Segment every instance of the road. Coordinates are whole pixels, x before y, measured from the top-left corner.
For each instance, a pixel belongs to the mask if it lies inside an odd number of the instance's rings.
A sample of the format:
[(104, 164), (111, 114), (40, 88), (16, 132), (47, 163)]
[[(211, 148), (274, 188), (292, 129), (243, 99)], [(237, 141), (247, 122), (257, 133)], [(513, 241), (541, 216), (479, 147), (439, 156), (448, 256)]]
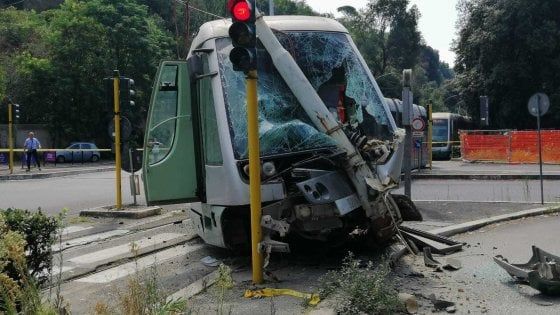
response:
[[(35, 209), (40, 208), (47, 213), (56, 214), (63, 208), (68, 208), (71, 214), (77, 214), (79, 210), (88, 208), (115, 204), (115, 175), (113, 171), (43, 179), (0, 181), (0, 208), (14, 207), (28, 209)], [(540, 185), (538, 180), (505, 180), (501, 181), (463, 180), (414, 180), (412, 188), (413, 200), (466, 201), (486, 201), (523, 202), (540, 202)], [(550, 202), (560, 202), (560, 186), (553, 181), (544, 181), (545, 201)], [(128, 174), (123, 172), (122, 181), (123, 204), (132, 203), (132, 197), (129, 192)], [(143, 195), (138, 198), (139, 202), (145, 204)], [(402, 189), (396, 191), (402, 193)]]
[[(445, 257), (435, 256), (440, 261), (445, 261), (448, 257), (460, 260), (462, 264), (462, 269), (455, 271), (436, 272), (425, 266), (421, 255), (416, 257), (408, 256), (400, 263), (399, 270), (401, 289), (418, 294), (421, 305), (420, 314), (431, 312), (432, 306), (426, 297), (433, 293), (440, 299), (456, 303), (457, 313), (464, 314), (468, 313), (509, 314), (557, 314), (560, 303), (560, 297), (547, 297), (534, 289), (513, 279), (492, 260), (495, 255), (501, 255), (513, 263), (526, 263), (531, 256), (531, 246), (535, 245), (554, 254), (560, 254), (558, 245), (560, 217), (556, 214), (523, 219), (489, 226), (476, 231), (453, 237), (468, 244), (461, 251)], [(411, 270), (422, 273), (423, 277), (407, 277)]]
[[(95, 173), (40, 179), (20, 180), (0, 181), (0, 209), (11, 207), (34, 210), (39, 208), (46, 213), (53, 215), (59, 213), (62, 208), (69, 208), (69, 215), (77, 215), (80, 210), (90, 208), (115, 204), (115, 172), (100, 172)], [(128, 173), (122, 172), (122, 188), (123, 204), (129, 204), (134, 201), (130, 193)], [(143, 196), (140, 195), (139, 202), (145, 203)]]

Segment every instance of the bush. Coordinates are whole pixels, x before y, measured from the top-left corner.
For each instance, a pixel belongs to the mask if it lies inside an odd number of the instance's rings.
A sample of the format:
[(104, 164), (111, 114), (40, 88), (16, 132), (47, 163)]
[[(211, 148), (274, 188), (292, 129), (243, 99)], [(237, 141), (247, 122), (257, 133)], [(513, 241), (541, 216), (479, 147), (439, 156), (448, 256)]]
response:
[(398, 299), (398, 294), (388, 277), (390, 270), (388, 261), (383, 261), (376, 268), (370, 260), (365, 267), (359, 260), (354, 259), (351, 253), (344, 259), (341, 270), (330, 271), (320, 279), (321, 287), (319, 293), (322, 298), (333, 295), (336, 301), (338, 314), (392, 314), (397, 312), (401, 309), (401, 305)]
[[(15, 209), (8, 209), (6, 210), (0, 210), (0, 214), (3, 218), (4, 223), (9, 231), (17, 232), (22, 235), (25, 241), (26, 265), (31, 277), (35, 278), (38, 284), (42, 286), (48, 279), (48, 275), (44, 272), (51, 269), (52, 259), (52, 252), (51, 247), (55, 240), (56, 236), (56, 232), (59, 224), (56, 218), (47, 216), (41, 212), (31, 212), (27, 210)], [(12, 276), (14, 270), (11, 268)]]

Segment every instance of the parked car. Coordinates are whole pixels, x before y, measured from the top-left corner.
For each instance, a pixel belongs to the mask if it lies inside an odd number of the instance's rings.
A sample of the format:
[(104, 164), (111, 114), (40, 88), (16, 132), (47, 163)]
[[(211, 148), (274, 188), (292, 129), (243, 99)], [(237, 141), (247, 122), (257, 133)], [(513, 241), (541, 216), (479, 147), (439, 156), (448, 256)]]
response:
[(78, 150), (92, 150), (90, 151), (56, 151), (56, 157), (57, 163), (71, 162), (82, 161), (88, 161), (95, 162), (99, 161), (100, 157), (100, 153), (97, 147), (94, 143), (84, 142), (75, 142), (70, 145), (65, 149)]

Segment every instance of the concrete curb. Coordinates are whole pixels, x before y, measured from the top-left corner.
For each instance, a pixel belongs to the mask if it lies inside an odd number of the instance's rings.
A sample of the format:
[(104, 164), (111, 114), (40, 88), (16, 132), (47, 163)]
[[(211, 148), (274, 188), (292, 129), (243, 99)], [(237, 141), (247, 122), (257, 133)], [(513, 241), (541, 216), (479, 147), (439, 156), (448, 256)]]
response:
[(135, 219), (139, 219), (160, 214), (163, 208), (156, 206), (152, 206), (150, 207), (139, 207), (132, 209), (116, 210), (111, 207), (103, 207), (88, 209), (80, 211), (80, 216), (99, 217), (125, 218)]
[[(538, 174), (425, 174), (417, 173), (412, 175), (412, 179), (429, 179), (452, 180), (539, 180), (540, 178)], [(560, 179), (560, 174), (543, 174), (543, 180), (555, 180)]]
[(116, 169), (113, 167), (109, 167), (105, 168), (85, 169), (78, 170), (62, 171), (52, 173), (48, 173), (18, 174), (4, 175), (0, 175), (0, 180), (22, 180), (35, 179), (39, 179), (68, 176), (82, 174), (102, 172), (109, 171), (113, 171)]
[(540, 215), (549, 214), (560, 212), (560, 208), (559, 204), (554, 206), (537, 208), (531, 209), (508, 214), (500, 215), (484, 219), (477, 220), (440, 228), (428, 231), (432, 233), (444, 236), (451, 236), (475, 230), (485, 226), (501, 222)]

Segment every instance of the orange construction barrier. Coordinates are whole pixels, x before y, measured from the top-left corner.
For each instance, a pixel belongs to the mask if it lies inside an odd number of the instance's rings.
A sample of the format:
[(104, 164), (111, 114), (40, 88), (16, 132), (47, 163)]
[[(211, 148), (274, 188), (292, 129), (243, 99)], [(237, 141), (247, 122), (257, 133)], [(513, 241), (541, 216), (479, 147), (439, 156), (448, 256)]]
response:
[[(538, 136), (537, 131), (462, 131), (460, 135), (462, 159), (469, 161), (487, 161), (507, 163), (538, 163)], [(541, 130), (542, 153), (543, 163), (554, 164), (560, 164), (560, 130)]]

